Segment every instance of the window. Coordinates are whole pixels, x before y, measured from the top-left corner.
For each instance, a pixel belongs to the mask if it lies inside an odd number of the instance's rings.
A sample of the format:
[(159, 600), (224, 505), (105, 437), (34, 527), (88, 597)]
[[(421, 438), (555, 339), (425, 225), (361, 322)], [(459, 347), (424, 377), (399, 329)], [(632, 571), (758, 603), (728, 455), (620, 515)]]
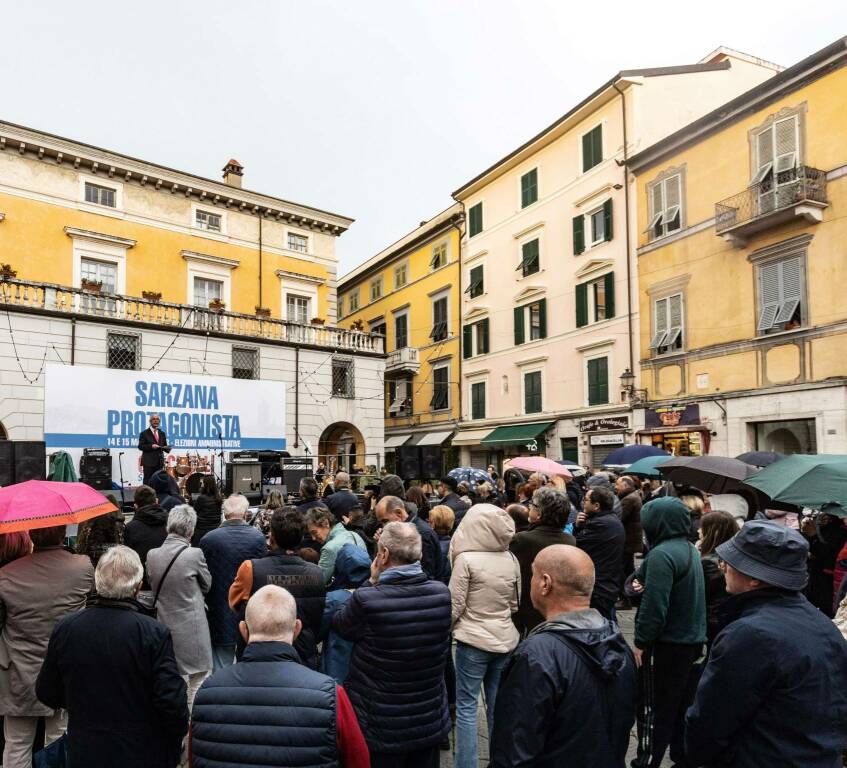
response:
[(352, 313), (358, 310), (359, 306), (359, 291), (360, 290), (356, 289), (348, 295), (348, 301), (349, 313)]
[(762, 451), (773, 451), (785, 454), (817, 454), (816, 418), (808, 419), (782, 420), (755, 423), (755, 449)]
[(113, 208), (116, 208), (116, 191), (114, 188), (103, 186), (88, 182), (85, 182), (84, 192), (86, 202)]
[(575, 288), (576, 306), (576, 326), (579, 328), (587, 325), (591, 322), (597, 322), (615, 317), (615, 294), (614, 273), (608, 273), (601, 277), (588, 282), (577, 284)]
[(471, 384), (471, 419), (482, 419), (486, 418), (486, 386), (485, 382), (475, 382)]
[(776, 261), (772, 261), (758, 266), (758, 308), (757, 331), (764, 334), (795, 328), (802, 324), (802, 274), (803, 268), (802, 257), (798, 255)]
[(517, 269), (521, 270), (523, 278), (533, 274), (538, 273), (540, 269), (540, 256), (539, 241), (537, 238), (521, 245), (521, 262)]
[(236, 347), (232, 347), (232, 377), (238, 379), (259, 379), (258, 350), (254, 348)]
[(382, 276), (371, 281), (370, 286), (370, 301), (373, 302), (378, 300), (382, 297), (383, 293), (383, 285)]
[(100, 283), (100, 292), (105, 293), (113, 294), (117, 292), (117, 274), (118, 268), (116, 264), (83, 257), (80, 261), (80, 275), (81, 281), (87, 281), (93, 283)]
[(449, 408), (449, 366), (441, 366), (432, 369), (433, 383), (433, 390), (430, 405), (435, 410), (441, 410)]
[(222, 226), (222, 219), (221, 215), (197, 209), (195, 212), (195, 225), (197, 228), (216, 232), (221, 232)]
[(345, 357), (333, 357), (332, 362), (332, 397), (352, 398), (354, 394), (353, 369), (353, 359)]
[(449, 334), (448, 321), (448, 298), (444, 296), (434, 300), (432, 305), (433, 315), (433, 324), (430, 336), (434, 341), (441, 341), (447, 338)]
[(531, 341), (546, 338), (546, 299), (541, 299), (536, 302), (514, 308), (514, 340), (516, 346), (522, 344), (527, 340)]
[(286, 299), (286, 320), (291, 323), (306, 324), (310, 323), (310, 298), (293, 294), (287, 294)]
[(484, 270), (483, 265), (479, 265), (470, 269), (469, 278), (469, 284), (466, 290), (469, 294), (469, 298), (476, 298), (484, 293)]
[(223, 294), (223, 282), (211, 279), (198, 277), (195, 276), (193, 283), (193, 301), (194, 305), (199, 307), (208, 308), (211, 302), (216, 300), (221, 302)]
[(466, 359), (477, 355), (489, 353), (489, 319), (486, 318), (472, 324), (468, 324), (463, 327), (463, 357)]
[(657, 181), (649, 187), (650, 205), (650, 220), (647, 231), (651, 239), (656, 239), (680, 229), (682, 218), (682, 176), (679, 172)]
[(408, 264), (404, 262), (394, 268), (394, 287), (399, 288), (405, 286), (408, 281)]
[(521, 207), (524, 208), (534, 203), (538, 200), (538, 188), (537, 169), (533, 169), (521, 177)]
[(140, 337), (134, 334), (116, 333), (108, 332), (107, 337), (107, 367), (113, 369), (138, 370), (140, 361)]
[(469, 221), (468, 236), (472, 237), (480, 233), (483, 229), (483, 205), (481, 201), (471, 207), (468, 212)]
[(370, 326), (370, 333), (372, 334), (379, 335), (383, 337), (387, 337), (387, 329), (385, 321), (380, 321)]
[(433, 247), (432, 252), (432, 257), (430, 262), (430, 266), (433, 271), (439, 269), (447, 264), (447, 243), (442, 243)]
[(608, 357), (598, 357), (586, 361), (587, 385), (587, 397), (589, 406), (608, 404), (609, 400)]
[(412, 380), (403, 378), (388, 381), (388, 412), (389, 416), (395, 416), (406, 415), (412, 413)]
[(795, 114), (778, 120), (774, 120), (763, 129), (756, 132), (753, 139), (754, 173), (749, 187), (756, 187), (754, 205), (755, 214), (760, 215), (769, 211), (784, 207), (793, 201), (794, 189), (791, 183), (797, 180), (796, 170), (799, 163), (800, 127), (799, 115)]
[(294, 233), (289, 232), (287, 236), (287, 245), (289, 250), (295, 251), (301, 253), (308, 253), (308, 237)]
[(579, 459), (579, 453), (578, 438), (574, 437), (564, 437), (560, 439), (562, 460), (577, 464)]
[(602, 123), (582, 136), (582, 169), (584, 173), (603, 161), (602, 138)]
[(683, 298), (681, 293), (663, 298), (654, 301), (654, 334), (649, 347), (659, 355), (683, 349)]
[(587, 214), (581, 214), (573, 218), (573, 255), (579, 255), (586, 250), (586, 219), (588, 230), (588, 247), (595, 247), (612, 239), (613, 233), (612, 200), (610, 199), (605, 201), (601, 207)]
[(406, 313), (396, 315), (394, 319), (395, 329), (395, 348), (400, 349), (408, 346), (408, 314)]
[(524, 374), (524, 412), (527, 414), (538, 413), (542, 411), (542, 384), (540, 371), (533, 371)]

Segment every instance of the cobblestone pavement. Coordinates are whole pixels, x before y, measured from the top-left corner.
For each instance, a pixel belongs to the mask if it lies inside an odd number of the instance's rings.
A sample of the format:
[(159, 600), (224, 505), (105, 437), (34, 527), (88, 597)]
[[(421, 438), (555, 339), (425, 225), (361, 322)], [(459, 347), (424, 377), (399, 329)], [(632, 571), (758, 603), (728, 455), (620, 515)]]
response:
[[(489, 757), (489, 742), (485, 722), (485, 712), (481, 699), (478, 711), (479, 729), (479, 765), (483, 768), (488, 765)], [(634, 630), (634, 620), (635, 610), (620, 612), (618, 616), (619, 623), (624, 634), (628, 641), (632, 641)], [(441, 753), (441, 768), (454, 768), (455, 731), (450, 735), (451, 751)], [(636, 733), (633, 727), (630, 743), (630, 747), (627, 757), (627, 763), (636, 756)], [(671, 768), (671, 761), (666, 757), (662, 764), (662, 768)]]

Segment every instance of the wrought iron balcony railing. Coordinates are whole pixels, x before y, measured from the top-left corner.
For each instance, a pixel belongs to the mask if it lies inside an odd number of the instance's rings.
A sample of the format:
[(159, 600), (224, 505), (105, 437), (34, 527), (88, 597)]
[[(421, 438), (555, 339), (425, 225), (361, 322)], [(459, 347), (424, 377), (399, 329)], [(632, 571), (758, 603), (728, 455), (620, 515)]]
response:
[(797, 166), (775, 174), (769, 170), (763, 181), (752, 185), (746, 190), (716, 204), (715, 221), (716, 233), (743, 236), (786, 221), (796, 217), (803, 217), (815, 221), (820, 221), (820, 210), (827, 205), (825, 172), (808, 166)]
[(384, 338), (379, 335), (329, 326), (300, 324), (282, 320), (114, 294), (100, 293), (60, 285), (12, 279), (0, 282), (0, 307), (40, 310), (106, 321), (154, 325), (164, 329), (190, 328), (266, 341), (315, 346), (348, 352), (383, 353)]

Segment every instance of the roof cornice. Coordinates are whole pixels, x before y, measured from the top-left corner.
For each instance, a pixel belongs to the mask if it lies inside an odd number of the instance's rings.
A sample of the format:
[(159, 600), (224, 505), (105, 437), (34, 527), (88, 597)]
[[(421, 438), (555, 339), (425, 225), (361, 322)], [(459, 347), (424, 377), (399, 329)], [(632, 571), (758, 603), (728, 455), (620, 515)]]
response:
[(132, 183), (164, 193), (181, 194), (209, 205), (239, 210), (243, 213), (286, 222), (299, 227), (321, 231), (336, 236), (342, 234), (354, 222), (351, 218), (255, 192), (228, 185), (223, 182), (208, 179), (23, 126), (0, 120), (0, 152), (14, 151), (24, 156), (76, 169), (82, 168), (93, 175), (116, 179), (124, 183)]

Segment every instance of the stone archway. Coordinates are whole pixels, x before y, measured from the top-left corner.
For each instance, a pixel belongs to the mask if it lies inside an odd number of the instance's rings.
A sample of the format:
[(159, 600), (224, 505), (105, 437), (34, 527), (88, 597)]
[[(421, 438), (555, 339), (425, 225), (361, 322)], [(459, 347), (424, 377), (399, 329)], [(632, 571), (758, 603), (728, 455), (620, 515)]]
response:
[(319, 439), (319, 460), (325, 462), (328, 470), (335, 471), (342, 469), (350, 473), (355, 466), (363, 466), (366, 454), (364, 438), (358, 428), (347, 422), (335, 422), (326, 428)]

